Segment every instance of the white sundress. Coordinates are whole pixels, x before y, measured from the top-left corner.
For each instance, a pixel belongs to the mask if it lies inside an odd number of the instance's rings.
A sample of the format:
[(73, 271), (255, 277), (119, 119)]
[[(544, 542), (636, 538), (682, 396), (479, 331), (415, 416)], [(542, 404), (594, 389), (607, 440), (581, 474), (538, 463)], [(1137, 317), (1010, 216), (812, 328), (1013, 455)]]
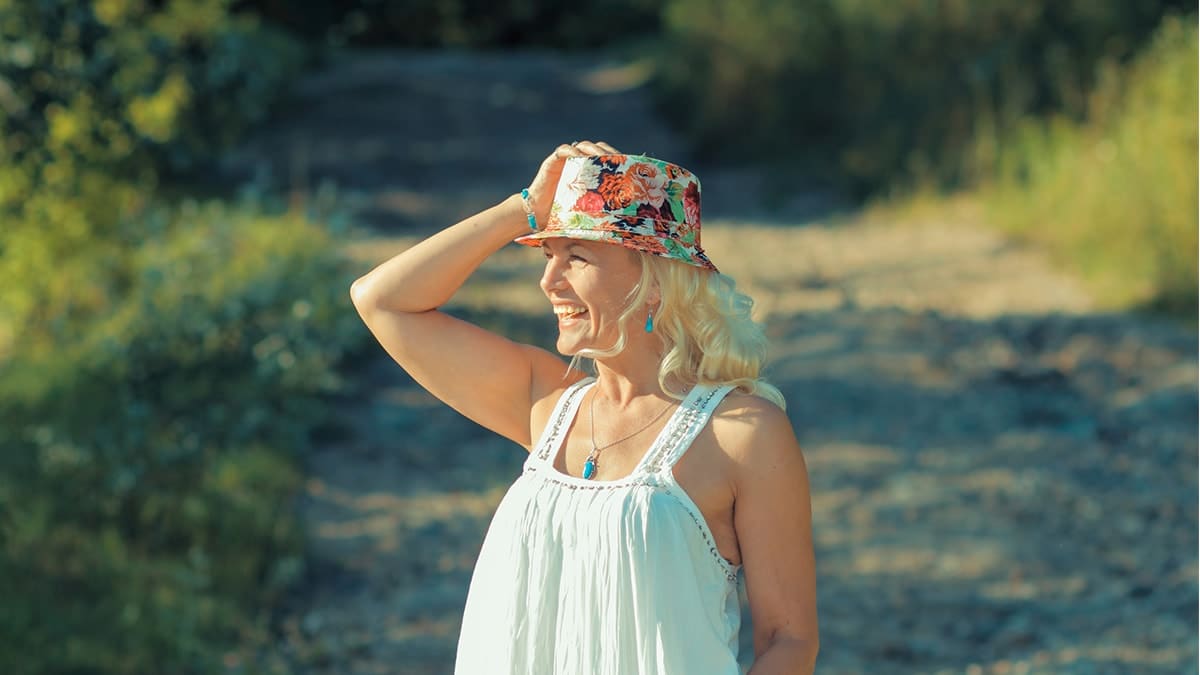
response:
[(560, 472), (552, 466), (567, 431), (593, 378), (587, 378), (565, 391), (543, 433), (524, 464), (524, 470), (502, 498), (487, 533), (470, 583), (457, 650), (454, 675), (739, 675), (738, 639), (741, 617), (738, 590), (740, 565), (732, 565), (719, 554), (710, 530), (698, 507), (675, 480), (671, 470), (732, 387), (694, 387), (629, 476), (616, 480), (587, 480)]

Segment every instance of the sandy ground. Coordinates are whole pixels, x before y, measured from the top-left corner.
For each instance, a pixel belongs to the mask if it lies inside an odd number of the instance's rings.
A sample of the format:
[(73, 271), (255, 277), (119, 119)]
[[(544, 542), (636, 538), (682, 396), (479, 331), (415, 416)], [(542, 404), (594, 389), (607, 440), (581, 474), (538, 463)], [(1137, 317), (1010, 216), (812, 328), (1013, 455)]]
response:
[[(1102, 313), (1076, 281), (1050, 267), (1044, 258), (973, 224), (914, 218), (901, 222), (832, 215), (828, 198), (799, 190), (780, 199), (753, 170), (691, 163), (704, 182), (705, 245), (714, 261), (750, 293), (773, 341), (768, 376), (783, 389), (812, 477), (822, 643), (819, 673), (1196, 673), (1197, 643), (1197, 363), (1195, 330), (1139, 316)], [(344, 250), (366, 270), (426, 234), (499, 200), (527, 183), (540, 160), (559, 142), (592, 138), (689, 164), (682, 145), (652, 114), (640, 65), (538, 54), (475, 55), (388, 52), (352, 55), (304, 81), (285, 116), (230, 157), (225, 170), (231, 178), (266, 177), (302, 193), (332, 183), (352, 216)], [(417, 388), (380, 350), (377, 358), (354, 369), (355, 395), (340, 403), (345, 432), (313, 453), (303, 511), (310, 536), (309, 574), (279, 618), (280, 644), (263, 658), (299, 673), (450, 673), (469, 576), (491, 514), (525, 457), (521, 449), (468, 422)], [(514, 245), (496, 254), (456, 297), (452, 310), (516, 338), (546, 345), (554, 323), (537, 289), (538, 253)], [(749, 614), (745, 614), (742, 663), (752, 662)]]

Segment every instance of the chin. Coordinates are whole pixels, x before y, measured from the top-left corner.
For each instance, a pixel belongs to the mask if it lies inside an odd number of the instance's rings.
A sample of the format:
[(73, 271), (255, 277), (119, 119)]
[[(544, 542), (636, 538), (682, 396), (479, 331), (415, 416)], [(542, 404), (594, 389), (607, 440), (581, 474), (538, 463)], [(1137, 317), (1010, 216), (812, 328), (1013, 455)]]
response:
[(605, 338), (598, 338), (591, 334), (576, 335), (569, 333), (560, 333), (556, 343), (556, 349), (562, 356), (573, 357), (586, 350), (605, 351), (611, 348), (616, 343), (616, 336), (614, 336), (605, 343)]
[(560, 332), (556, 342), (556, 348), (559, 353), (564, 356), (571, 357), (576, 355), (580, 352), (593, 347), (594, 340), (590, 336), (585, 333), (573, 331)]
[(573, 343), (568, 344), (560, 344), (556, 346), (560, 355), (568, 357), (574, 357), (579, 355), (583, 352), (588, 350), (590, 346)]

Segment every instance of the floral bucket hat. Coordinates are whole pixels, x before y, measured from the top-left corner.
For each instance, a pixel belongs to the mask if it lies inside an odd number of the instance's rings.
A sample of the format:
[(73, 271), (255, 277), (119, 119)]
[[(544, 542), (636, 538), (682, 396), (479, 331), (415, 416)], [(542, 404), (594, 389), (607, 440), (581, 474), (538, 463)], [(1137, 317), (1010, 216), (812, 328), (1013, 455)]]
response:
[(566, 158), (546, 225), (542, 230), (515, 239), (516, 243), (538, 247), (542, 238), (561, 237), (609, 243), (717, 271), (700, 246), (700, 182), (694, 174), (678, 165), (642, 155), (609, 154)]

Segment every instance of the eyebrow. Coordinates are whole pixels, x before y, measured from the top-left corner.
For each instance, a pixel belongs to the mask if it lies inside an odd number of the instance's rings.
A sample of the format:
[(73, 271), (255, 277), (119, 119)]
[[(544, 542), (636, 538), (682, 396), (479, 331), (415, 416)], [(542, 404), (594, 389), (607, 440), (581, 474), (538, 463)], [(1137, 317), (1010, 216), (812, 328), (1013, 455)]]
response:
[[(565, 245), (565, 249), (568, 251), (578, 251), (589, 252), (588, 248), (581, 244), (576, 242), (572, 242)], [(541, 247), (543, 251), (551, 251), (551, 246), (546, 241), (542, 241)]]

